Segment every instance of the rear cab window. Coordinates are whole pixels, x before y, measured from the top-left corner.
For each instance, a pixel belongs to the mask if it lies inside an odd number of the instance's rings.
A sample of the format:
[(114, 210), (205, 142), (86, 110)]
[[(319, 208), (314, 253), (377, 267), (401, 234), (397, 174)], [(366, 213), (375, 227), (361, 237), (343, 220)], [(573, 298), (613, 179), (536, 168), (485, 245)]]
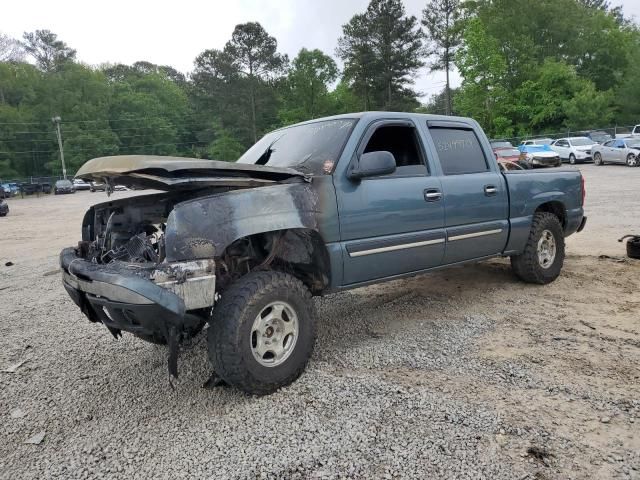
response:
[(485, 153), (475, 132), (470, 128), (441, 127), (436, 124), (435, 126), (429, 126), (429, 131), (434, 142), (441, 166), (444, 175), (459, 175), (488, 172), (490, 169)]

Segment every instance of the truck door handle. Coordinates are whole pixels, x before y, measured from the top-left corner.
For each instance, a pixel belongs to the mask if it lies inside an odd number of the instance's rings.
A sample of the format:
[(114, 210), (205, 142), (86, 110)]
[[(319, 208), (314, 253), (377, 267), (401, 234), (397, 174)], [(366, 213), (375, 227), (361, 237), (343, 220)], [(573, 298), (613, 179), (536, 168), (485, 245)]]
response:
[(424, 190), (424, 197), (427, 202), (434, 202), (438, 201), (442, 199), (442, 193), (440, 190), (436, 189), (428, 189)]
[(493, 196), (497, 194), (497, 189), (495, 186), (491, 185), (486, 185), (484, 188), (485, 195), (488, 196)]

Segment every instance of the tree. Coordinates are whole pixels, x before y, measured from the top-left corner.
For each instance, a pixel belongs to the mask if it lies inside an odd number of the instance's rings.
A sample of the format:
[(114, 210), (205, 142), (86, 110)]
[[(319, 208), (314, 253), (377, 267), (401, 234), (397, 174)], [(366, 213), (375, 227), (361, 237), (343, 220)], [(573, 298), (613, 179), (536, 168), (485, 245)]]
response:
[(488, 34), (482, 22), (476, 18), (467, 23), (463, 37), (463, 43), (456, 57), (456, 65), (463, 78), (462, 84), (456, 99), (456, 106), (460, 113), (473, 117), (479, 121), (490, 135), (496, 135), (505, 136), (503, 131), (498, 131), (497, 125), (502, 130), (509, 128), (509, 122), (505, 120), (504, 107), (509, 104), (508, 91), (504, 86), (504, 80), (507, 70), (507, 64), (501, 52), (499, 43)]
[(441, 91), (435, 94), (431, 95), (427, 102), (417, 109), (417, 112), (422, 113), (443, 115), (444, 114), (452, 114), (451, 110), (448, 111), (448, 105), (450, 100), (453, 105), (455, 102), (455, 97), (458, 91), (457, 89), (452, 89), (449, 91), (444, 87)]
[(57, 35), (48, 30), (37, 30), (34, 32), (26, 32), (22, 35), (24, 40), (23, 45), (27, 53), (33, 57), (38, 67), (43, 71), (50, 72), (58, 68), (66, 62), (75, 60), (76, 51), (70, 48), (62, 41), (57, 39)]
[(217, 128), (216, 131), (216, 139), (211, 143), (207, 149), (207, 153), (211, 159), (231, 162), (236, 160), (245, 152), (245, 148), (228, 130)]
[(0, 33), (0, 62), (19, 62), (23, 60), (25, 55), (24, 49), (22, 45), (19, 41), (4, 34)]
[(427, 52), (434, 57), (434, 61), (429, 66), (431, 71), (445, 71), (446, 75), (445, 98), (445, 111), (447, 115), (451, 115), (452, 107), (450, 80), (450, 74), (455, 58), (455, 54), (460, 44), (461, 38), (461, 32), (459, 23), (461, 12), (460, 0), (431, 0), (423, 11), (422, 24), (425, 28), (425, 35), (429, 44)]
[(366, 15), (360, 14), (352, 17), (348, 23), (343, 26), (343, 36), (339, 38), (336, 53), (345, 63), (343, 75), (353, 88), (354, 92), (362, 99), (362, 108), (369, 111), (371, 104), (371, 93), (376, 68), (375, 61), (375, 53), (371, 44)]
[(284, 107), (279, 114), (285, 124), (293, 123), (314, 118), (328, 114), (331, 108), (331, 99), (328, 92), (329, 85), (337, 79), (338, 71), (335, 61), (318, 49), (310, 50), (303, 48), (292, 62), (292, 68), (287, 76), (287, 80), (284, 85)]
[(422, 55), (422, 34), (415, 16), (407, 16), (401, 0), (371, 0), (364, 14), (355, 15), (343, 28), (343, 36), (339, 39), (337, 53), (345, 62), (345, 77), (363, 97), (365, 109), (369, 109), (372, 102), (374, 107), (387, 110), (398, 109), (412, 109), (418, 106), (415, 93), (410, 88), (413, 84), (413, 78), (419, 68), (423, 66)]
[(283, 73), (288, 62), (286, 55), (282, 55), (277, 52), (277, 42), (275, 38), (269, 35), (258, 22), (250, 22), (244, 24), (236, 25), (231, 38), (224, 47), (224, 51), (236, 72), (246, 78), (251, 110), (251, 124), (254, 143), (258, 139), (257, 116), (257, 99), (256, 92), (258, 83), (273, 80)]

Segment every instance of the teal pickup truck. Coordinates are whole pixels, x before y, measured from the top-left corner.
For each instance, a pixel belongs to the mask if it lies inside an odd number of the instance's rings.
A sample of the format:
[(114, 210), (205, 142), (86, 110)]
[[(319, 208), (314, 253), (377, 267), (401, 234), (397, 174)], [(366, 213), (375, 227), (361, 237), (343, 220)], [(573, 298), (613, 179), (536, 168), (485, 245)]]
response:
[(304, 369), (312, 353), (316, 335), (315, 311), (312, 297), (494, 257), (510, 257), (515, 275), (526, 283), (547, 284), (560, 276), (565, 254), (565, 237), (584, 229), (584, 181), (578, 169), (566, 168), (502, 172), (483, 131), (473, 119), (389, 112), (367, 112), (320, 119), (287, 127), (267, 134), (234, 163), (169, 157), (125, 156), (99, 158), (88, 161), (77, 173), (77, 178), (105, 183), (108, 194), (118, 185), (157, 190), (151, 193), (112, 200), (90, 207), (82, 222), (82, 238), (77, 247), (63, 250), (60, 256), (64, 288), (90, 321), (103, 323), (116, 338), (123, 330), (149, 341), (168, 344), (169, 373), (176, 375), (180, 341), (195, 334), (208, 322), (209, 357), (217, 379), (251, 393), (266, 394), (294, 381)]

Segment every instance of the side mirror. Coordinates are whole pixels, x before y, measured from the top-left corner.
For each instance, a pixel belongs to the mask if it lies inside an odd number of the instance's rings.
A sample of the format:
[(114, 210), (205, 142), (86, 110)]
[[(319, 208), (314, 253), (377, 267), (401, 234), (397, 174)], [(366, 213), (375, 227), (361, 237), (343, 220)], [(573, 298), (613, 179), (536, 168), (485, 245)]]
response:
[(362, 154), (354, 169), (349, 174), (349, 178), (354, 179), (360, 179), (370, 177), (393, 174), (396, 170), (396, 162), (393, 154), (387, 151), (375, 151)]

